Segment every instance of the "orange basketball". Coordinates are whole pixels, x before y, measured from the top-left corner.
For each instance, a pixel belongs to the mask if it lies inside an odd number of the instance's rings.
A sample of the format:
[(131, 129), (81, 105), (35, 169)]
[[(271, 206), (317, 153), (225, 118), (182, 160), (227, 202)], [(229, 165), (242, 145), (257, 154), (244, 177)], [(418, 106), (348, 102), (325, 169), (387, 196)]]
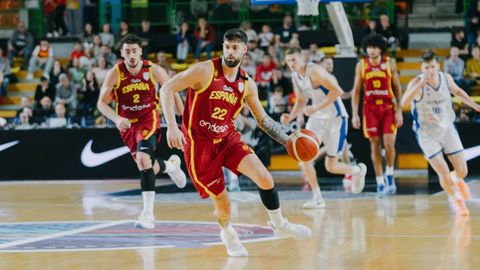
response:
[(286, 148), (289, 156), (298, 161), (309, 161), (313, 159), (317, 154), (320, 146), (320, 142), (316, 135), (311, 131), (306, 129), (302, 129), (295, 132), (290, 135), (287, 141)]

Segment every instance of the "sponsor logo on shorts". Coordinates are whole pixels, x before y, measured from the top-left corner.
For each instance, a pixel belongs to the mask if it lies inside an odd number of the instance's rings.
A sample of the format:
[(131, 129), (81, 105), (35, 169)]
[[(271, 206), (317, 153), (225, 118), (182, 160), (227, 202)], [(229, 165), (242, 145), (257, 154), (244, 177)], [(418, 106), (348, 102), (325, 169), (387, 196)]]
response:
[(128, 106), (126, 105), (122, 105), (122, 110), (129, 111), (141, 111), (150, 107), (151, 105), (149, 102), (148, 104), (138, 105)]
[(213, 132), (216, 133), (223, 133), (227, 131), (228, 129), (228, 125), (218, 126), (214, 123), (211, 123), (207, 121), (201, 120), (200, 119), (199, 124), (202, 128), (203, 127), (207, 128), (208, 130)]
[(215, 179), (209, 183), (208, 182), (207, 187), (209, 187), (215, 184), (220, 182), (221, 180), (221, 178), (216, 178), (218, 179)]

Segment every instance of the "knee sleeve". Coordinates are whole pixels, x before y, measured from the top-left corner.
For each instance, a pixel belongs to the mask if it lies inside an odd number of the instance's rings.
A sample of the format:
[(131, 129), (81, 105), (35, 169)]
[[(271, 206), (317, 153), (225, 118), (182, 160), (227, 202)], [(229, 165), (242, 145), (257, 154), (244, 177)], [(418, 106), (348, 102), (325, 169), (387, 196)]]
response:
[(155, 177), (154, 173), (153, 168), (152, 168), (145, 170), (141, 171), (141, 185), (142, 191), (155, 191)]
[(265, 206), (268, 210), (274, 210), (279, 208), (280, 206), (278, 194), (274, 186), (274, 188), (268, 190), (264, 190), (259, 188), (259, 193), (262, 201)]
[(137, 148), (137, 152), (143, 152), (149, 155), (153, 163), (155, 159), (154, 154), (156, 143), (156, 136), (154, 135), (147, 140), (143, 140), (138, 143)]

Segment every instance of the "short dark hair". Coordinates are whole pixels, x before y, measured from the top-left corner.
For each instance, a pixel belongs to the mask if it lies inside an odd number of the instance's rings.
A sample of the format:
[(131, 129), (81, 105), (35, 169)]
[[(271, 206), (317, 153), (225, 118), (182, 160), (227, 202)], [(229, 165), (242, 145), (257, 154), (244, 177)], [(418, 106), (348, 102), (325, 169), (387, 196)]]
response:
[(386, 52), (388, 47), (387, 43), (383, 36), (373, 33), (368, 35), (363, 39), (362, 44), (362, 48), (365, 53), (367, 52), (367, 47), (377, 47), (381, 50), (382, 54)]
[(431, 50), (427, 50), (423, 52), (421, 56), (421, 62), (426, 63), (427, 63), (433, 60), (436, 60), (437, 56), (435, 52)]
[(245, 44), (247, 44), (248, 40), (247, 34), (242, 30), (238, 28), (234, 28), (226, 31), (223, 37), (224, 41), (232, 41), (237, 40)]
[(118, 49), (120, 49), (122, 48), (124, 44), (137, 44), (141, 49), (142, 45), (142, 39), (136, 35), (132, 34), (128, 34), (122, 38), (118, 43)]
[(302, 51), (300, 47), (290, 47), (285, 51), (285, 55), (289, 55), (297, 53), (302, 54)]
[(326, 60), (331, 59), (333, 60), (333, 57), (329, 56), (323, 56), (325, 57), (321, 58), (320, 62), (322, 63), (323, 62)]

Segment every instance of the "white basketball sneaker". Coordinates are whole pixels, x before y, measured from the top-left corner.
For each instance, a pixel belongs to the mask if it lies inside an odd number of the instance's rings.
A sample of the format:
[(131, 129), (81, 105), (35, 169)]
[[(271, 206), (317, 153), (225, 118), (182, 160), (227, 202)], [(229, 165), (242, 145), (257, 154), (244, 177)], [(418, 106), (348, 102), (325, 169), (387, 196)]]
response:
[(176, 185), (179, 188), (184, 188), (186, 185), (186, 176), (184, 172), (182, 170), (180, 166), (181, 166), (181, 160), (179, 156), (177, 155), (171, 155), (167, 161), (165, 162), (169, 162), (175, 166), (175, 169), (171, 172), (167, 173), (172, 180)]
[(142, 212), (137, 221), (135, 222), (134, 227), (138, 228), (147, 229), (154, 229), (155, 225), (155, 219), (154, 215), (150, 213)]
[(299, 224), (289, 223), (287, 219), (285, 218), (284, 218), (281, 223), (281, 224), (277, 229), (271, 221), (267, 222), (269, 226), (271, 226), (276, 236), (285, 236), (292, 237), (298, 240), (303, 240), (309, 238), (311, 235), (311, 229), (306, 226)]
[(357, 194), (363, 191), (365, 184), (365, 177), (367, 172), (367, 168), (365, 164), (361, 163), (357, 164), (360, 168), (360, 172), (354, 175), (353, 176), (352, 182), (351, 191), (353, 194)]
[(226, 228), (222, 228), (220, 233), (220, 237), (222, 241), (226, 247), (228, 255), (232, 257), (241, 257), (248, 256), (248, 252), (247, 251), (240, 241), (240, 240), (237, 233), (231, 225), (230, 225)]
[(308, 201), (303, 204), (303, 208), (308, 209), (319, 209), (324, 208), (326, 207), (325, 202), (323, 198), (321, 199), (316, 199), (314, 198)]

